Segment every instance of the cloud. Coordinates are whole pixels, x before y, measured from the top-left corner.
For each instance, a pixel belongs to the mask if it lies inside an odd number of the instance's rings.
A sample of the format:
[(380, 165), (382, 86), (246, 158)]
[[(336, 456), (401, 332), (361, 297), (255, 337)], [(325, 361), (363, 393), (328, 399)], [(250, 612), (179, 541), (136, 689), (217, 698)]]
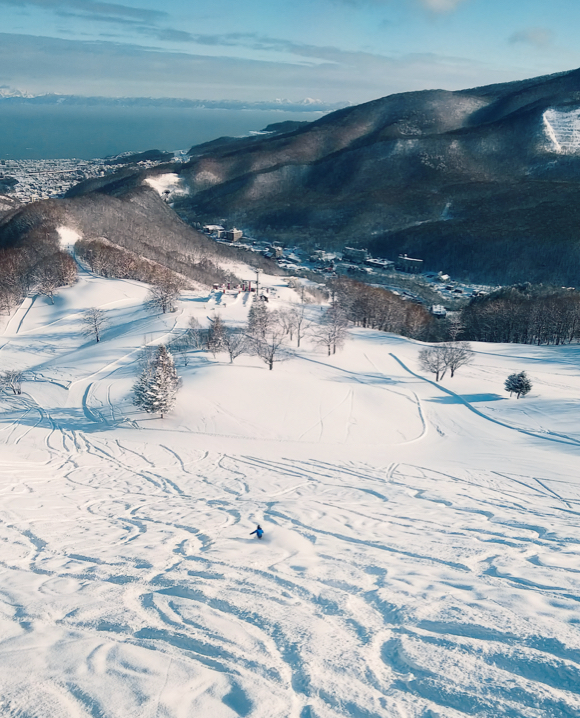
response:
[(76, 15), (98, 19), (114, 20), (115, 18), (149, 23), (154, 23), (167, 17), (167, 13), (163, 11), (132, 7), (115, 3), (103, 2), (99, 0), (0, 0), (0, 5), (8, 5), (20, 8), (30, 6), (60, 13), (72, 12)]
[(270, 100), (281, 96), (297, 100), (307, 97), (318, 97), (324, 102), (363, 102), (397, 92), (441, 88), (456, 89), (517, 79), (512, 69), (495, 69), (465, 59), (426, 54), (389, 57), (361, 52), (346, 52), (336, 48), (294, 44), (272, 38), (241, 34), (196, 36), (195, 41), (214, 46), (222, 42), (259, 45), (292, 53), (299, 58), (294, 62), (282, 61), (273, 56), (271, 60), (253, 60), (241, 57), (207, 56), (199, 52), (173, 52), (116, 42), (67, 40), (26, 35), (0, 34), (0, 83), (18, 87), (34, 94), (53, 93), (84, 95), (203, 98), (211, 100), (236, 99), (247, 101)]
[(457, 9), (460, 5), (469, 0), (338, 0), (338, 1), (352, 6), (373, 5), (391, 5), (395, 3), (406, 5), (411, 1), (412, 4), (419, 5), (430, 12), (436, 14), (442, 14), (451, 12)]
[(435, 13), (444, 13), (453, 11), (466, 0), (418, 0), (428, 10)]
[(554, 32), (547, 28), (536, 27), (525, 29), (512, 34), (508, 40), (510, 44), (523, 44), (531, 46), (535, 48), (540, 49), (550, 46), (554, 41)]

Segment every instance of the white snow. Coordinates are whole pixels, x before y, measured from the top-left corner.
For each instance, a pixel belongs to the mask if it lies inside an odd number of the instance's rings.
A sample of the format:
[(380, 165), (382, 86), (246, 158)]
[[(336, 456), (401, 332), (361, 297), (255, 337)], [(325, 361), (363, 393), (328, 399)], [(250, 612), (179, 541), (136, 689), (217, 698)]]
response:
[(165, 174), (149, 177), (145, 179), (145, 183), (157, 191), (161, 195), (167, 194), (170, 199), (176, 196), (188, 195), (189, 191), (182, 178), (181, 178), (175, 173), (165, 173)]
[[(42, 718), (234, 716), (308, 718), (511, 716), (541, 718), (580, 715), (579, 543), (580, 348), (478, 344), (476, 362), (439, 386), (418, 371), (419, 343), (376, 332), (356, 329), (344, 350), (330, 358), (307, 343), (297, 356), (269, 370), (255, 358), (242, 357), (230, 366), (225, 355), (194, 354), (188, 367), (180, 367), (183, 384), (175, 411), (164, 420), (137, 413), (130, 396), (140, 345), (165, 341), (184, 330), (191, 314), (204, 323), (217, 312), (228, 322), (242, 322), (250, 305), (246, 294), (183, 295), (176, 313), (153, 317), (141, 308), (148, 287), (135, 282), (102, 279), (83, 271), (77, 286), (59, 291), (53, 307), (45, 297), (29, 302), (12, 318), (0, 340), (2, 367), (28, 370), (22, 396), (0, 394), (0, 715)], [(107, 313), (111, 324), (99, 345), (80, 334), (82, 310), (97, 305)], [(535, 385), (528, 398), (510, 400), (502, 389), (506, 375), (525, 368)], [(268, 304), (275, 309), (294, 297), (281, 285)], [(261, 542), (248, 535), (259, 521), (267, 533)]]
[(553, 151), (564, 154), (578, 154), (580, 151), (580, 109), (567, 110), (567, 111), (550, 108), (544, 112), (543, 116), (544, 130)]
[(77, 241), (81, 239), (81, 235), (75, 230), (68, 227), (62, 226), (56, 229), (59, 236), (61, 249), (68, 252), (72, 251), (72, 249)]

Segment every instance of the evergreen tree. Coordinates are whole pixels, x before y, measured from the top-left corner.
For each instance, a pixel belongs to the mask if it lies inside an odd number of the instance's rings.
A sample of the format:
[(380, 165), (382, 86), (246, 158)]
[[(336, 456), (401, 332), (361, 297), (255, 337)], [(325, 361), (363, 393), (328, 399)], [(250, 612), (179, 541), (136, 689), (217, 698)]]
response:
[(162, 418), (173, 406), (179, 386), (179, 382), (172, 355), (164, 345), (160, 345), (150, 362), (146, 365), (134, 386), (134, 404), (148, 413), (160, 413)]
[(257, 339), (263, 339), (268, 329), (271, 322), (271, 317), (263, 301), (262, 301), (257, 297), (255, 297), (250, 308), (248, 315), (248, 319), (247, 332), (250, 337)]
[(225, 341), (226, 327), (220, 316), (217, 315), (210, 324), (207, 335), (207, 348), (215, 355), (216, 353), (225, 349)]
[(528, 394), (532, 388), (532, 384), (525, 371), (523, 371), (518, 374), (513, 374), (508, 377), (505, 382), (505, 390), (510, 392), (510, 396), (514, 393), (516, 393), (517, 399)]

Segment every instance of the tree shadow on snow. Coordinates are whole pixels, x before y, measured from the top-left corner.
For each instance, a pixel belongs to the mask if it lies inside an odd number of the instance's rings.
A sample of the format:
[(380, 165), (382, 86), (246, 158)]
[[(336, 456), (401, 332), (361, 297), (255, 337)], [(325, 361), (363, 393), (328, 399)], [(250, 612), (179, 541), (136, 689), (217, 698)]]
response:
[(74, 431), (81, 431), (87, 433), (106, 431), (119, 426), (127, 426), (129, 420), (125, 416), (121, 416), (117, 419), (106, 417), (97, 409), (69, 408), (44, 409), (41, 415), (35, 408), (27, 411), (20, 409), (0, 413), (0, 430), (4, 430), (11, 425), (51, 430)]
[(455, 404), (483, 402), (506, 400), (507, 397), (495, 394), (487, 393), (481, 394), (455, 395), (445, 395), (447, 396), (433, 398), (428, 400), (433, 403), (446, 404)]

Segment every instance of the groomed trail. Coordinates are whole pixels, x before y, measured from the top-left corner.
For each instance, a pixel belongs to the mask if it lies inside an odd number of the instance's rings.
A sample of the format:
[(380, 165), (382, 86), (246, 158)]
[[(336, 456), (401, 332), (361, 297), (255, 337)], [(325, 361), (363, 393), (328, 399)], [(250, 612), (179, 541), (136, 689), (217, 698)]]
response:
[[(0, 395), (0, 715), (15, 718), (185, 718), (190, 716), (316, 718), (461, 718), (567, 718), (580, 715), (580, 599), (579, 358), (579, 347), (476, 346), (476, 362), (439, 386), (418, 370), (419, 343), (367, 330), (353, 330), (345, 350), (329, 358), (309, 344), (271, 372), (254, 357), (241, 357), (231, 366), (226, 356), (197, 352), (179, 369), (183, 384), (175, 410), (165, 421), (137, 413), (130, 396), (140, 347), (180, 334), (193, 314), (203, 323), (218, 312), (227, 323), (243, 322), (250, 305), (246, 297), (184, 294), (174, 315), (151, 316), (142, 309), (147, 286), (82, 274), (76, 286), (60, 291), (53, 307), (44, 297), (28, 303), (6, 323), (1, 355), (4, 367), (27, 370), (22, 396)], [(82, 310), (102, 306), (111, 323), (98, 346), (80, 334)], [(501, 388), (506, 374), (525, 368), (535, 387), (526, 400), (509, 400)], [(273, 309), (298, 300), (277, 278), (263, 278), (276, 289)], [(266, 531), (260, 542), (249, 534), (259, 522)]]

